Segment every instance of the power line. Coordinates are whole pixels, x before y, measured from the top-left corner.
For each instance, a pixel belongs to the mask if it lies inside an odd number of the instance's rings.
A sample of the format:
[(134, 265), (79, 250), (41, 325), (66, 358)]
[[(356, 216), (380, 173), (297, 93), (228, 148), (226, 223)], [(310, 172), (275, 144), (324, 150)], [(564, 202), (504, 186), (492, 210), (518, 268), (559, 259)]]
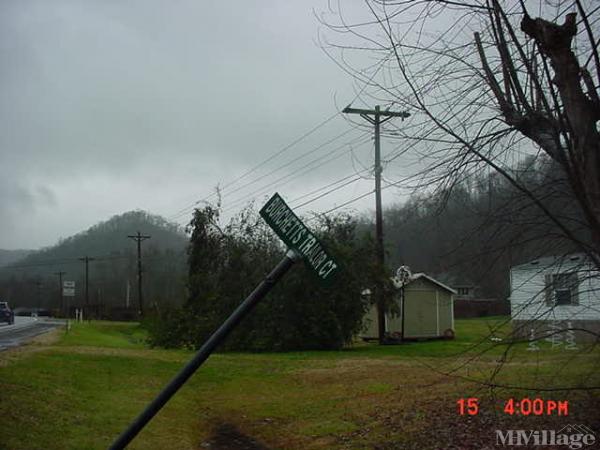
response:
[[(221, 191), (222, 192), (254, 172), (269, 162), (287, 151), (295, 145), (302, 141), (341, 114), (342, 113), (338, 111), (314, 127), (286, 146), (244, 173), (236, 179), (224, 185)], [(167, 217), (167, 220), (175, 220), (184, 215), (200, 203), (205, 202), (217, 194), (213, 192), (209, 195), (190, 204), (172, 215)], [(394, 53), (390, 51), (388, 56), (383, 60), (379, 62), (377, 68), (363, 85), (359, 92), (356, 93), (349, 105), (350, 106), (358, 99), (365, 89), (372, 81), (384, 65), (385, 61)]]
[(44, 262), (34, 263), (22, 265), (9, 265), (0, 267), (0, 271), (8, 269), (15, 269), (28, 268), (39, 267), (54, 266), (61, 265), (70, 264), (78, 262), (78, 258), (69, 258), (71, 259), (56, 260), (52, 262)]
[[(305, 133), (290, 143), (241, 175), (234, 180), (224, 185), (223, 190), (237, 183), (263, 166), (287, 151), (327, 124), (340, 114), (340, 112), (335, 113)], [(170, 219), (174, 216), (178, 216), (199, 204), (206, 201), (214, 196), (215, 192), (190, 204), (171, 216)]]
[(362, 177), (358, 176), (349, 181), (328, 191), (300, 204), (300, 205), (295, 206), (296, 209), (307, 205), (334, 192), (339, 190), (346, 186), (362, 179)]
[[(351, 199), (343, 203), (323, 212), (317, 213), (319, 215), (323, 216), (331, 213), (346, 206), (364, 198), (374, 193), (376, 190), (372, 190)], [(402, 179), (395, 182), (391, 182), (385, 186), (381, 188), (382, 191), (391, 187), (397, 187), (397, 185), (409, 179), (414, 177), (414, 175)], [(310, 218), (306, 221), (311, 221), (315, 220), (315, 218)], [(303, 205), (294, 207), (298, 208)]]
[[(340, 138), (354, 131), (354, 128), (343, 132), (331, 139), (317, 146), (311, 150), (302, 154), (294, 159), (283, 164), (263, 175), (242, 185), (224, 195), (225, 197), (245, 189), (259, 182), (266, 177), (275, 173), (285, 168), (307, 156), (320, 150), (324, 147), (334, 142)], [(252, 192), (254, 193), (243, 195), (244, 196), (233, 201), (232, 204), (238, 204), (243, 203), (242, 199), (248, 199), (253, 197), (253, 194), (266, 188), (264, 186)], [(279, 182), (292, 175), (284, 175), (270, 184), (272, 185)], [(186, 210), (176, 216), (172, 216), (171, 220), (176, 220), (180, 217), (188, 212), (187, 208)], [(322, 159), (328, 155), (323, 156), (315, 159), (308, 163), (309, 164)], [(333, 152), (354, 141), (354, 140), (344, 144), (341, 146), (334, 149)], [(228, 209), (228, 211), (232, 209), (231, 204)], [(306, 165), (300, 168), (301, 171)]]
[(309, 151), (304, 153), (292, 160), (261, 176), (261, 177), (243, 185), (228, 193), (227, 195), (230, 195), (258, 182), (263, 178), (267, 177), (289, 166), (295, 162), (315, 152), (332, 143), (341, 137), (346, 135), (355, 130), (354, 129), (350, 129), (343, 132), (331, 139), (319, 145), (313, 149)]
[[(54, 260), (41, 262), (34, 262), (29, 264), (13, 265), (9, 265), (0, 267), (0, 271), (8, 269), (23, 269), (39, 267), (46, 267), (64, 265), (79, 263), (80, 258), (74, 257), (59, 259)], [(123, 259), (130, 258), (130, 256), (123, 255), (115, 256), (103, 256), (93, 258), (97, 261), (102, 261), (118, 259)]]
[[(328, 195), (361, 179), (362, 179), (362, 173), (371, 171), (370, 167), (353, 174), (348, 175), (310, 192), (302, 195), (290, 201), (290, 204), (311, 196), (340, 183), (342, 184), (303, 203), (294, 207), (295, 209), (302, 207)], [(357, 201), (373, 193), (375, 191), (370, 191), (368, 192), (341, 204), (321, 214), (327, 214)], [(246, 199), (252, 198), (256, 192), (263, 191), (275, 185), (281, 179), (263, 187), (247, 196), (236, 200), (235, 203), (239, 203)], [(383, 190), (396, 185), (405, 180), (412, 178), (411, 176), (390, 184), (381, 188)], [(288, 176), (291, 178), (285, 182), (290, 181), (304, 174), (304, 172)], [(225, 210), (225, 212), (229, 211), (235, 208), (235, 205)], [(313, 162), (318, 161), (322, 159), (322, 157), (312, 161)], [(331, 159), (335, 159), (342, 155), (339, 155)], [(310, 166), (307, 170), (311, 170)], [(287, 178), (287, 176), (282, 178)]]
[[(25, 269), (39, 267), (47, 267), (79, 263), (80, 259), (76, 257), (71, 257), (58, 260), (54, 260), (36, 263), (17, 265), (9, 265), (0, 267), (0, 272), (7, 269)], [(97, 256), (93, 259), (98, 262), (125, 259), (131, 259), (133, 255), (129, 254), (127, 255), (113, 255)], [(173, 256), (171, 255), (161, 254), (163, 255), (153, 255), (144, 257), (147, 260), (169, 258)], [(186, 253), (182, 251), (182, 256)]]
[[(375, 191), (374, 189), (372, 190), (352, 199), (321, 213), (318, 213), (318, 215), (325, 216), (330, 213), (342, 208), (359, 200), (373, 194)], [(312, 218), (307, 220), (307, 221), (311, 221), (316, 220), (316, 218)]]
[[(336, 154), (339, 150), (344, 148), (351, 143), (347, 142), (336, 148), (330, 153), (310, 161), (306, 164), (298, 169), (299, 172), (288, 174), (236, 200), (227, 208), (223, 211), (226, 212), (231, 211), (241, 204), (267, 191), (274, 186), (280, 186), (288, 183), (300, 177), (314, 169), (316, 164), (320, 163), (319, 166), (321, 167), (343, 156), (348, 152)], [(353, 143), (360, 139), (370, 133), (363, 133), (363, 135), (355, 139)], [(359, 143), (361, 145), (369, 141), (370, 138)]]
[(330, 183), (317, 189), (310, 192), (297, 197), (289, 202), (290, 205), (298, 201), (317, 193), (328, 188), (346, 180), (350, 178), (355, 177), (362, 172), (357, 172), (359, 173), (354, 173), (341, 178)]

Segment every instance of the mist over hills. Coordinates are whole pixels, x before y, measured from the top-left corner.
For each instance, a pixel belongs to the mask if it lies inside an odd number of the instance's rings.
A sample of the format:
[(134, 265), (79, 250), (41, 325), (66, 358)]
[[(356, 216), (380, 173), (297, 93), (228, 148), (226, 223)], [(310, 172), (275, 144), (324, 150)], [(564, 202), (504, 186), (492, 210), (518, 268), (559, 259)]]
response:
[(35, 250), (18, 249), (16, 250), (8, 250), (0, 249), (0, 268), (7, 265), (12, 264), (24, 258)]
[(181, 226), (167, 221), (163, 217), (139, 210), (118, 214), (73, 236), (61, 240), (55, 245), (35, 251), (2, 251), (0, 255), (5, 257), (7, 262), (0, 269), (0, 295), (14, 305), (56, 307), (60, 299), (57, 274), (64, 271), (63, 280), (74, 280), (77, 286), (75, 302), (81, 302), (84, 283), (85, 265), (80, 259), (86, 256), (94, 259), (89, 264), (90, 301), (110, 305), (123, 305), (136, 297), (135, 290), (137, 275), (137, 243), (128, 236), (139, 232), (152, 238), (142, 241), (142, 257), (144, 272), (144, 286), (149, 302), (179, 303), (184, 284), (188, 238)]
[[(17, 266), (34, 266), (39, 267), (38, 271), (45, 272), (44, 266), (65, 263), (69, 260), (86, 256), (100, 258), (130, 253), (136, 250), (135, 242), (127, 237), (139, 231), (146, 235), (150, 235), (151, 239), (144, 242), (144, 248), (152, 252), (169, 250), (180, 252), (185, 250), (188, 239), (184, 231), (179, 225), (168, 222), (160, 216), (137, 210), (116, 215), (77, 234), (61, 240), (55, 245), (38, 250), (20, 251), (5, 251), (9, 257), (12, 256), (12, 262), (18, 262)], [(48, 270), (53, 270), (57, 267), (49, 267)]]
[[(497, 174), (481, 174), (477, 177), (433, 193), (415, 193), (406, 203), (384, 210), (384, 230), (386, 250), (386, 262), (392, 270), (402, 265), (409, 265), (413, 271), (465, 279), (479, 288), (482, 298), (505, 299), (509, 293), (509, 271), (512, 266), (544, 256), (566, 254), (576, 251), (571, 240), (559, 238), (561, 230), (518, 189)], [(64, 272), (63, 280), (76, 281), (76, 304), (82, 305), (85, 268), (81, 258), (87, 256), (94, 259), (89, 263), (89, 302), (110, 307), (129, 305), (137, 298), (137, 245), (129, 236), (139, 232), (152, 237), (142, 242), (143, 280), (145, 302), (156, 307), (182, 304), (186, 298), (188, 237), (181, 226), (144, 211), (130, 211), (93, 226), (50, 247), (30, 253), (17, 262), (0, 268), (0, 296), (15, 304), (56, 306), (60, 301), (57, 272)], [(545, 207), (556, 216), (563, 214), (578, 219), (570, 221), (569, 232), (587, 242), (591, 239), (580, 226), (584, 220), (571, 195), (558, 190), (565, 183), (550, 160), (530, 159), (515, 167), (514, 172), (522, 187), (545, 198)], [(374, 227), (368, 216), (361, 224), (366, 232), (372, 232)]]

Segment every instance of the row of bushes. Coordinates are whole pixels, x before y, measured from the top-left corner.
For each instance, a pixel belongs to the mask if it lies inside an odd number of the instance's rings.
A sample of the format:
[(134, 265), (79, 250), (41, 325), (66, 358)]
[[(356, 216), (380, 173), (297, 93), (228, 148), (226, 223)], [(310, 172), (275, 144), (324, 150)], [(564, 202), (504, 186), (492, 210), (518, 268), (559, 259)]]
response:
[[(338, 349), (349, 343), (360, 329), (363, 316), (368, 306), (360, 294), (364, 288), (376, 285), (378, 277), (386, 278), (375, 263), (373, 242), (367, 234), (359, 235), (356, 220), (344, 215), (333, 218), (319, 219), (312, 227), (330, 252), (343, 266), (333, 286), (324, 286), (301, 264), (297, 264), (227, 339), (225, 348), (232, 350), (275, 351), (310, 349)], [(218, 208), (208, 206), (196, 211), (190, 224), (191, 238), (188, 253), (189, 266), (188, 281), (189, 298), (183, 308), (167, 310), (147, 320), (151, 343), (158, 346), (198, 348), (284, 256), (285, 249), (258, 215), (251, 209), (245, 210), (225, 227), (220, 226)]]

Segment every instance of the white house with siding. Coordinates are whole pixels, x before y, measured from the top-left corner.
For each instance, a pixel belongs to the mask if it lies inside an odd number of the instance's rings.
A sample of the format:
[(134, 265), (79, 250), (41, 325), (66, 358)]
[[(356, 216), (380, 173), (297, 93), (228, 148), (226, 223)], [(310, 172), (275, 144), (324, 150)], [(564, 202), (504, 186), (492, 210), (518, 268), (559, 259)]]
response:
[(573, 255), (540, 258), (511, 268), (510, 275), (511, 293), (510, 297), (512, 322), (515, 333), (522, 337), (544, 336), (566, 329), (580, 329), (569, 332), (575, 334), (578, 341), (595, 341), (600, 333), (600, 273), (584, 254), (571, 254)]

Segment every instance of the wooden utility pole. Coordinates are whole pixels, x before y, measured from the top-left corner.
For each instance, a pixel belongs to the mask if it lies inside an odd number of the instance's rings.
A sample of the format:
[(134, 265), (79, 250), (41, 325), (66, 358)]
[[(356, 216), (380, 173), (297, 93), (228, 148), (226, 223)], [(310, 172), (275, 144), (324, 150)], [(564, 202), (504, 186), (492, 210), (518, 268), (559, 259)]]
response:
[[(374, 110), (360, 109), (346, 107), (342, 112), (348, 114), (357, 114), (375, 126), (375, 183), (376, 205), (376, 248), (378, 263), (382, 272), (383, 272), (385, 256), (383, 241), (383, 223), (381, 193), (381, 175), (382, 171), (380, 149), (380, 125), (394, 117), (406, 118), (411, 115), (407, 112), (394, 112), (387, 110), (381, 111), (378, 104)], [(377, 290), (377, 300), (378, 336), (380, 344), (385, 343), (385, 302), (382, 284)]]
[(89, 262), (95, 260), (95, 258), (91, 258), (86, 255), (85, 257), (79, 258), (79, 260), (84, 262), (85, 264), (85, 304), (86, 314), (89, 318), (89, 266)]
[(142, 273), (141, 250), (141, 243), (143, 240), (151, 238), (151, 236), (146, 236), (141, 234), (138, 230), (136, 235), (129, 235), (127, 236), (137, 242), (137, 251), (138, 273), (138, 290), (139, 312), (141, 318), (144, 314), (143, 304), (142, 285)]
[(39, 309), (41, 308), (42, 300), (42, 282), (38, 280), (37, 282), (36, 280), (37, 294), (37, 308)]
[(56, 273), (54, 274), (59, 276), (59, 300), (60, 310), (61, 314), (64, 313), (64, 300), (63, 295), (62, 276), (67, 272), (62, 271), (54, 272)]

